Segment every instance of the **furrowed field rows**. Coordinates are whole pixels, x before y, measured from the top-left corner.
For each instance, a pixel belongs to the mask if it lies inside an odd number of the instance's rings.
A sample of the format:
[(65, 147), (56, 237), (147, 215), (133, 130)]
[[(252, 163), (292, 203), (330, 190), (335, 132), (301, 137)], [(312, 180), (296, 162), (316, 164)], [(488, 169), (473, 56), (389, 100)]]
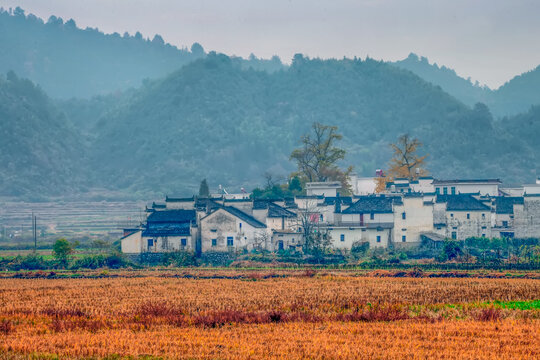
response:
[(357, 277), (344, 274), (258, 278), (251, 272), (248, 278), (237, 279), (195, 279), (152, 277), (81, 279), (0, 279), (0, 358), (13, 359), (54, 354), (64, 358), (155, 356), (161, 358), (239, 359), (250, 358), (317, 358), (418, 358), (475, 359), (512, 358), (534, 359), (540, 357), (540, 310), (537, 301), (540, 297), (540, 281), (533, 279), (479, 279), (381, 278)]
[(165, 302), (170, 306), (189, 313), (209, 309), (219, 311), (229, 310), (256, 311), (301, 309), (315, 314), (341, 311), (362, 304), (417, 304), (422, 305), (495, 301), (533, 300), (540, 298), (540, 281), (526, 279), (447, 279), (371, 278), (340, 276), (319, 276), (312, 278), (283, 278), (259, 280), (205, 279), (200, 280), (145, 277), (141, 278), (85, 279), (74, 280), (66, 279), (34, 279), (30, 280), (14, 279), (0, 279), (0, 313), (11, 312), (37, 313), (48, 308), (76, 308), (93, 315), (106, 315), (132, 312), (146, 302)]

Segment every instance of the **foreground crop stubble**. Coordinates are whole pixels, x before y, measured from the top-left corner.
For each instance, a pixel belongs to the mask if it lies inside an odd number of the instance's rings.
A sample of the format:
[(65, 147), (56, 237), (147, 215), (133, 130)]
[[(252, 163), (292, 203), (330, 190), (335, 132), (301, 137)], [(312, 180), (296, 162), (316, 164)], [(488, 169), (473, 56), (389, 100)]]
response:
[(0, 279), (0, 358), (24, 358), (32, 354), (55, 354), (69, 358), (151, 355), (173, 358), (440, 358), (540, 358), (540, 323), (538, 310), (519, 311), (494, 308), (481, 303), (496, 301), (525, 301), (538, 299), (540, 295), (540, 281), (520, 279), (431, 279), (354, 277), (347, 275), (318, 276), (312, 277), (293, 276), (278, 278), (245, 280), (239, 279), (182, 279), (154, 277), (101, 279)]

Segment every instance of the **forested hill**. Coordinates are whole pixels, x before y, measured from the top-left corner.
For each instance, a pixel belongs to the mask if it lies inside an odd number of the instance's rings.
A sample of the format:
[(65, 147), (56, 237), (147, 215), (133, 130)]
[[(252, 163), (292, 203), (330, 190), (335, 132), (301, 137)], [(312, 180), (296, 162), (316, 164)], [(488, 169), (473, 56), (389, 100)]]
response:
[(6, 78), (0, 76), (0, 196), (14, 196), (38, 199), (42, 196), (61, 195), (75, 191), (81, 191), (79, 165), (84, 162), (85, 154), (81, 146), (80, 139), (75, 129), (71, 128), (66, 120), (65, 115), (56, 108), (45, 94), (30, 81), (25, 79), (20, 79), (13, 73), (8, 73)]
[[(94, 28), (79, 29), (73, 20), (66, 21), (52, 15), (46, 22), (32, 14), (26, 15), (23, 9), (17, 8), (11, 13), (0, 8), (0, 45), (10, 51), (0, 51), (0, 74), (12, 71), (39, 84), (52, 98), (88, 97), (140, 86), (142, 80), (162, 77), (192, 61), (205, 56), (205, 52), (201, 45), (194, 43), (189, 50), (178, 48), (164, 42), (161, 36), (156, 35), (150, 40), (138, 32), (134, 35), (124, 34), (105, 34)], [(279, 58), (275, 57), (269, 60), (261, 60), (253, 56), (243, 62), (243, 66), (273, 71), (283, 67)]]
[(411, 71), (427, 81), (440, 86), (445, 91), (452, 95), (467, 105), (472, 106), (478, 102), (486, 103), (492, 91), (489, 88), (480, 86), (478, 83), (473, 84), (470, 79), (465, 79), (456, 74), (455, 70), (435, 64), (430, 64), (428, 59), (424, 57), (420, 57), (412, 52), (407, 58), (393, 63), (392, 64)]
[(430, 83), (440, 86), (444, 90), (464, 103), (471, 106), (478, 102), (485, 103), (496, 117), (501, 117), (515, 115), (529, 110), (531, 106), (540, 104), (540, 66), (534, 69), (517, 76), (511, 79), (498, 89), (492, 90), (485, 86), (481, 86), (477, 83), (473, 83), (468, 79), (461, 78), (455, 71), (449, 68), (435, 64), (430, 64), (427, 58), (411, 53), (406, 59), (395, 62), (391, 64), (411, 71)]
[(509, 174), (517, 181), (530, 179), (538, 165), (538, 158), (526, 150), (528, 145), (510, 133), (505, 133), (493, 119), (488, 108), (481, 104), (469, 108), (437, 87), (428, 83), (410, 72), (385, 63), (372, 60), (319, 60), (296, 56), (289, 70), (270, 73), (242, 69), (240, 65), (225, 55), (210, 54), (207, 58), (187, 65), (163, 80), (149, 83), (134, 95), (128, 103), (101, 119), (94, 130), (97, 137), (94, 147), (92, 167), (107, 184), (136, 191), (153, 190), (164, 193), (186, 188), (194, 191), (199, 179), (206, 178), (215, 184), (250, 186), (260, 182), (265, 171), (283, 175), (292, 169), (288, 156), (300, 137), (314, 121), (339, 126), (345, 137), (343, 144), (348, 151), (347, 162), (355, 166), (360, 173), (369, 174), (376, 168), (384, 167), (389, 158), (388, 144), (406, 132), (421, 139), (425, 143), (431, 172), (441, 177), (503, 177)]

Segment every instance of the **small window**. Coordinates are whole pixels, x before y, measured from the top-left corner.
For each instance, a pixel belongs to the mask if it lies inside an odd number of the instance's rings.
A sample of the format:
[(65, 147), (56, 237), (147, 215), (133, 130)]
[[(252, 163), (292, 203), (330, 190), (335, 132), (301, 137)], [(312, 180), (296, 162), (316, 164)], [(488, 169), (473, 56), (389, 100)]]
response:
[(216, 247), (217, 245), (217, 239), (212, 239), (212, 247)]
[(402, 219), (406, 219), (406, 214), (404, 211), (402, 214)]
[(283, 241), (279, 241), (278, 244), (278, 248), (279, 250), (283, 250), (284, 249), (284, 245)]
[(227, 237), (227, 246), (230, 247), (234, 246), (234, 238), (232, 237)]
[(217, 229), (212, 229), (209, 231), (213, 232), (217, 232)]
[(181, 241), (181, 245), (185, 247), (186, 245), (187, 247), (187, 240), (186, 238), (182, 238)]
[(402, 237), (402, 242), (406, 242), (406, 237), (404, 234)]
[(457, 239), (457, 232), (453, 231), (451, 234), (452, 239)]
[(370, 220), (374, 220), (374, 213), (370, 213)]
[(485, 238), (486, 236), (486, 234), (482, 234), (482, 237)]
[(485, 219), (485, 213), (482, 213), (482, 219)]
[(467, 219), (470, 219), (470, 213), (467, 213)]
[(448, 194), (448, 189), (449, 188), (445, 187), (443, 189), (443, 194), (446, 195)]
[(377, 236), (376, 239), (377, 243), (380, 243), (381, 241), (381, 236)]
[(435, 192), (438, 196), (440, 193), (440, 188), (436, 188), (435, 191)]
[(340, 237), (341, 242), (344, 242), (345, 240), (345, 234), (341, 234)]
[(451, 194), (454, 195), (456, 194), (456, 188), (455, 187), (451, 187)]
[(453, 212), (452, 214), (451, 212), (450, 217), (453, 218), (454, 216)]
[(239, 229), (242, 229), (242, 223), (239, 223)]
[(502, 221), (502, 226), (506, 228), (507, 226), (508, 228), (508, 221)]
[(486, 226), (482, 226), (482, 229), (487, 229), (487, 227)]
[(150, 247), (154, 246), (154, 240), (152, 239), (148, 239), (147, 242), (148, 247)]

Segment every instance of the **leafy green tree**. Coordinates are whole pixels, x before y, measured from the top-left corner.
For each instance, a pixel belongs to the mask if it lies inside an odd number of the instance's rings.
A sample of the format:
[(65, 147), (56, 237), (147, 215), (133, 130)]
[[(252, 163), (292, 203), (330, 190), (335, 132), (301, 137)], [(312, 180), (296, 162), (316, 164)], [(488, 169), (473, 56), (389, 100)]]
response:
[(199, 191), (199, 196), (204, 198), (208, 198), (210, 194), (209, 187), (206, 179), (203, 179), (200, 184)]
[(62, 265), (66, 266), (69, 260), (69, 256), (73, 253), (74, 249), (74, 248), (73, 244), (72, 244), (64, 238), (57, 239), (53, 246), (53, 255)]
[(341, 181), (345, 193), (349, 187), (347, 180), (348, 176), (352, 170), (352, 166), (348, 168), (347, 171), (343, 171), (338, 167), (337, 162), (345, 158), (346, 151), (334, 145), (344, 137), (337, 132), (338, 127), (325, 125), (315, 122), (312, 126), (312, 134), (306, 134), (301, 137), (301, 147), (294, 150), (290, 155), (290, 159), (296, 162), (298, 170), (294, 175), (304, 179), (307, 182)]
[(288, 186), (288, 190), (292, 192), (292, 193), (299, 194), (302, 192), (302, 185), (300, 180), (298, 176), (295, 176), (291, 179), (290, 180)]
[(443, 249), (443, 254), (446, 259), (451, 260), (456, 258), (462, 254), (462, 250), (460, 245), (458, 242), (454, 241), (445, 241)]

